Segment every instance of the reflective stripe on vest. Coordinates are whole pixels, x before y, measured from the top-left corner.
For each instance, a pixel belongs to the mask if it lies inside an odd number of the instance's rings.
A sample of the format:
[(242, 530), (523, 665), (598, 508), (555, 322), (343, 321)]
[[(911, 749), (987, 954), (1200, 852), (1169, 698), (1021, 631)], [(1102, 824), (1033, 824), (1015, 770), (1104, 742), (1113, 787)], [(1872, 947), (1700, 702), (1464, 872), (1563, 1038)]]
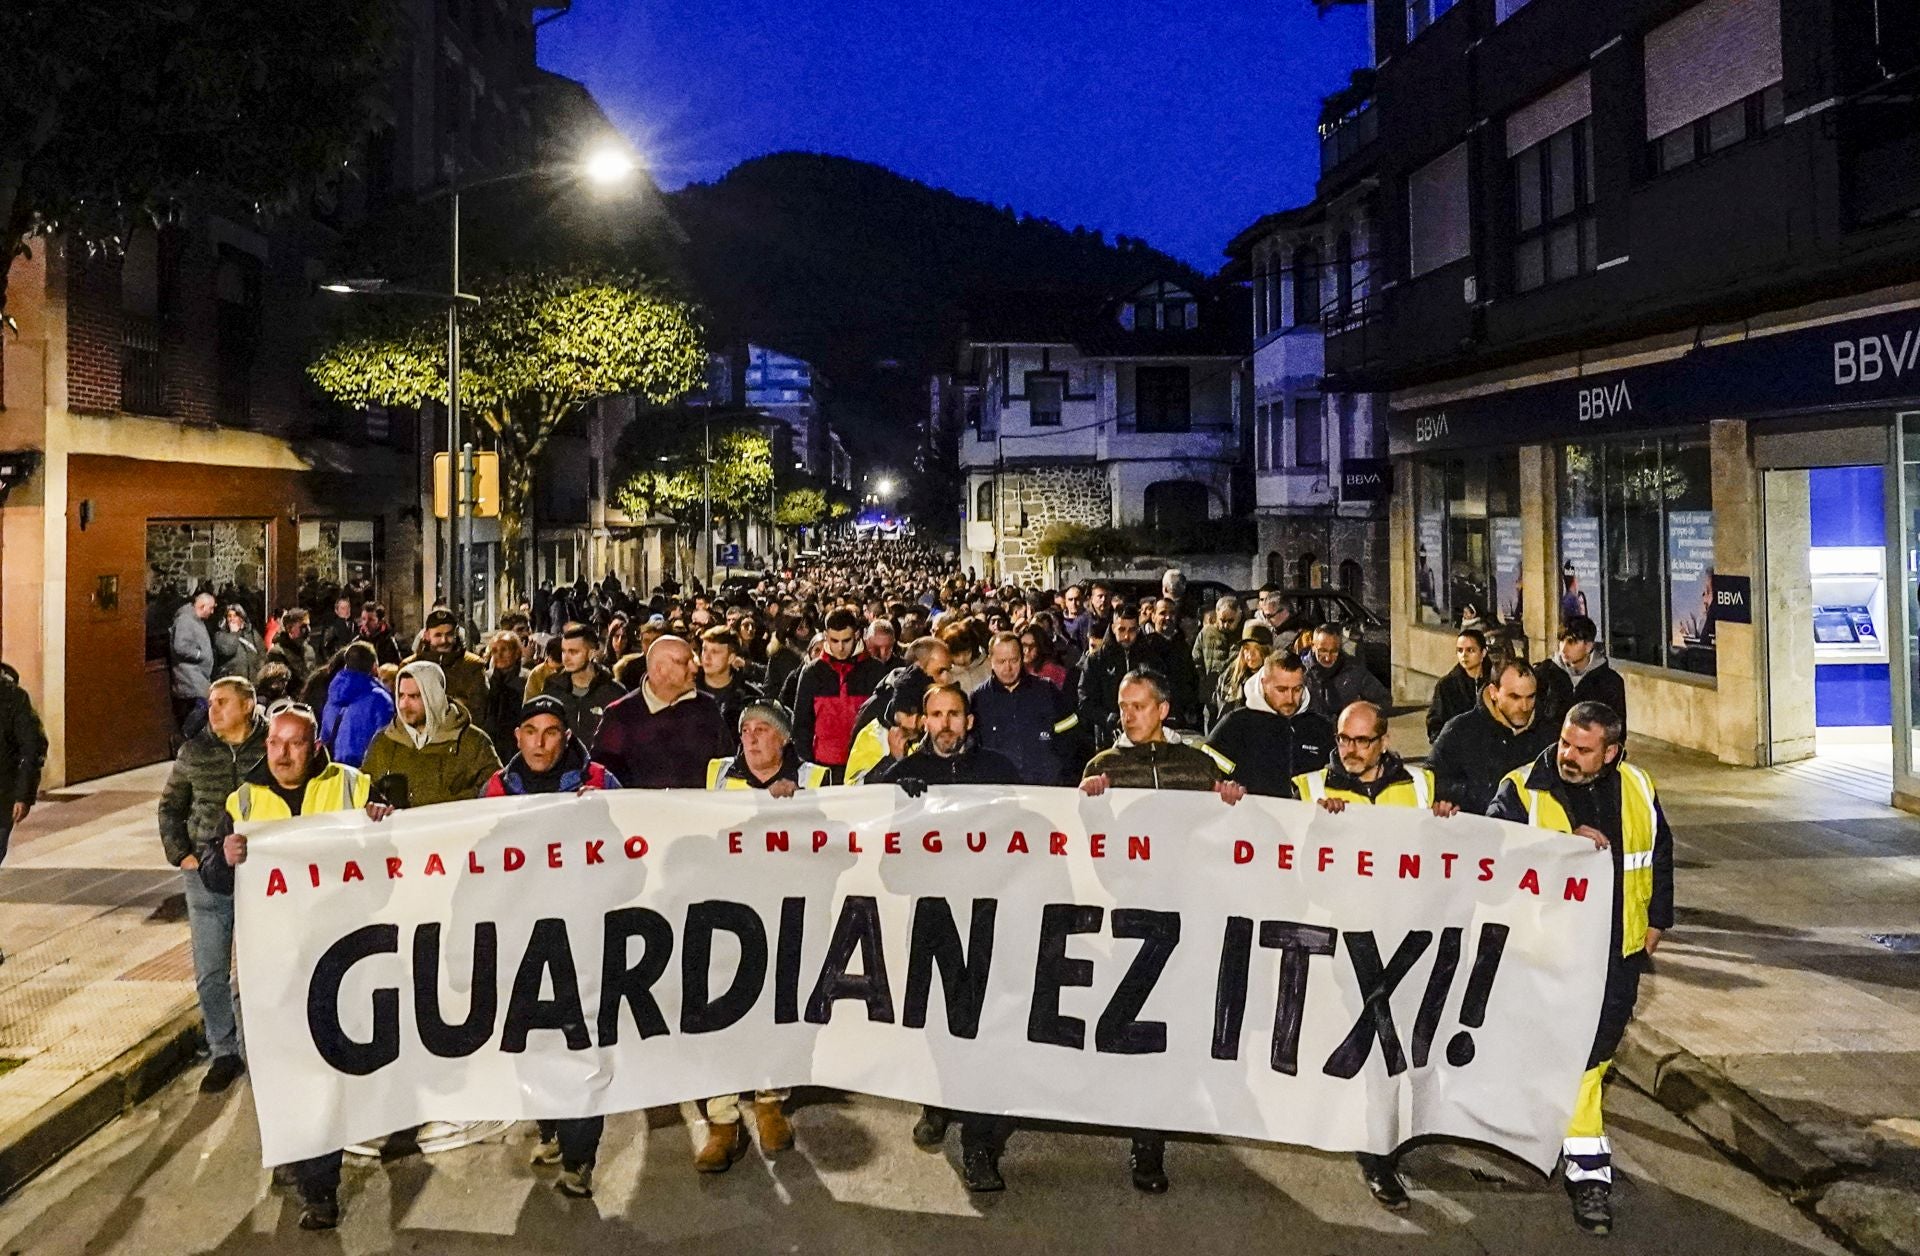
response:
[[(1644, 949), (1648, 917), (1653, 891), (1653, 863), (1658, 825), (1655, 785), (1645, 771), (1627, 763), (1617, 765), (1621, 784), (1622, 833), (1619, 837), (1621, 860), (1622, 955), (1633, 955)], [(1570, 817), (1551, 792), (1531, 789), (1526, 783), (1532, 764), (1515, 769), (1503, 779), (1514, 786), (1527, 811), (1529, 825), (1569, 834), (1573, 828)]]
[[(1393, 783), (1372, 799), (1351, 791), (1336, 789), (1329, 790), (1326, 782), (1329, 769), (1323, 769), (1295, 778), (1296, 788), (1301, 790), (1309, 800), (1317, 803), (1329, 797), (1335, 797), (1363, 805), (1402, 806), (1412, 805), (1424, 810), (1431, 808), (1434, 790), (1432, 774), (1425, 768), (1409, 767), (1409, 781)], [(1406, 800), (1410, 792), (1411, 804)]]
[[(753, 788), (744, 778), (728, 775), (738, 756), (711, 759), (708, 766), (707, 785), (708, 790), (744, 790)], [(796, 776), (797, 787), (801, 789), (821, 789), (831, 781), (831, 770), (805, 761), (801, 761), (798, 765)]]
[(710, 790), (716, 790), (730, 788), (724, 781), (734, 762), (734, 756), (711, 759), (708, 764), (706, 788)]

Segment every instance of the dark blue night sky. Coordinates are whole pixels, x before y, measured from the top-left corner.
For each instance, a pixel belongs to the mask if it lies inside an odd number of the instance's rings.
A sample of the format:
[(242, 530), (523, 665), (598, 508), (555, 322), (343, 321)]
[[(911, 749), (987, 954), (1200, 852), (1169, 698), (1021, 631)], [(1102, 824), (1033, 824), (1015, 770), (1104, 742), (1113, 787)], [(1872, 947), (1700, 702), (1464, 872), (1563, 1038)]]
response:
[(668, 5), (634, 0), (576, 0), (573, 11), (541, 29), (540, 63), (586, 83), (619, 126), (647, 153), (664, 187), (714, 179), (745, 158), (786, 149), (822, 151), (876, 162), (933, 185), (1075, 225), (1138, 236), (1209, 271), (1219, 264), (1224, 243), (1261, 214), (1308, 199), (1317, 174), (1317, 104), (1367, 58), (1363, 6), (1318, 17), (1310, 0), (1115, 0), (1058, 4), (1005, 0), (929, 3), (924, 0), (736, 0)]

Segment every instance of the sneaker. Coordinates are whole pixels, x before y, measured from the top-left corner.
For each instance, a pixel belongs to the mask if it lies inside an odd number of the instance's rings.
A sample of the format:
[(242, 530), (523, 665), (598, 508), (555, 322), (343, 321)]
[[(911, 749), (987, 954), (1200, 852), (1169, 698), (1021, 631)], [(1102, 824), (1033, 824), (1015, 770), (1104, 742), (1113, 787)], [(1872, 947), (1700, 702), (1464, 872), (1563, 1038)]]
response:
[(1397, 1159), (1389, 1155), (1384, 1156), (1359, 1153), (1356, 1157), (1368, 1190), (1376, 1202), (1385, 1209), (1396, 1212), (1405, 1211), (1411, 1203), (1397, 1169)]
[(200, 1094), (215, 1094), (223, 1092), (247, 1070), (242, 1058), (236, 1054), (215, 1056), (199, 1086)]
[(593, 1197), (592, 1180), (593, 1166), (586, 1165), (576, 1168), (564, 1168), (554, 1188), (569, 1198), (588, 1199)]
[(1147, 1139), (1135, 1138), (1132, 1142), (1130, 1161), (1132, 1183), (1136, 1189), (1148, 1194), (1163, 1194), (1169, 1189), (1170, 1181), (1164, 1169), (1164, 1141), (1160, 1139)]
[(546, 1167), (561, 1164), (562, 1157), (559, 1143), (557, 1137), (539, 1140), (530, 1157), (530, 1165), (537, 1167)]
[(1610, 1233), (1612, 1222), (1610, 1182), (1590, 1179), (1567, 1184), (1574, 1220), (1583, 1231), (1594, 1236), (1605, 1236)]
[(331, 1230), (338, 1226), (340, 1211), (337, 1194), (331, 1193), (305, 1200), (298, 1224), (301, 1229), (311, 1231)]
[(945, 1110), (931, 1107), (923, 1107), (921, 1114), (913, 1127), (911, 1136), (914, 1145), (923, 1149), (937, 1149), (944, 1143), (951, 1117)]
[(975, 1148), (964, 1151), (962, 1161), (962, 1180), (969, 1192), (982, 1193), (1000, 1192), (1006, 1189), (1006, 1184), (998, 1169), (995, 1155), (987, 1148)]

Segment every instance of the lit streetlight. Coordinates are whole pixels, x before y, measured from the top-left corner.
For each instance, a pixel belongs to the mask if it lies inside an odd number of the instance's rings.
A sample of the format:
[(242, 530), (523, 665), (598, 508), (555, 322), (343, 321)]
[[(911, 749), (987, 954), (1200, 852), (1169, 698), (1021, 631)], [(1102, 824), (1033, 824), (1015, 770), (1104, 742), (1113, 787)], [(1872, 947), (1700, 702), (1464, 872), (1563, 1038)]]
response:
[[(423, 201), (450, 198), (450, 286), (445, 293), (400, 286), (378, 278), (348, 278), (319, 284), (322, 290), (341, 294), (422, 297), (447, 303), (448, 364), (447, 435), (451, 477), (448, 531), (443, 551), (449, 603), (459, 615), (463, 631), (471, 616), (472, 518), (467, 484), (473, 450), (463, 445), (459, 381), (461, 365), (460, 309), (463, 304), (478, 304), (479, 298), (461, 292), (461, 198), (464, 193), (500, 184), (544, 177), (574, 178), (600, 189), (611, 189), (628, 183), (640, 169), (632, 152), (610, 141), (594, 147), (575, 162), (539, 166), (452, 184), (429, 193)], [(431, 601), (430, 589), (424, 599)]]

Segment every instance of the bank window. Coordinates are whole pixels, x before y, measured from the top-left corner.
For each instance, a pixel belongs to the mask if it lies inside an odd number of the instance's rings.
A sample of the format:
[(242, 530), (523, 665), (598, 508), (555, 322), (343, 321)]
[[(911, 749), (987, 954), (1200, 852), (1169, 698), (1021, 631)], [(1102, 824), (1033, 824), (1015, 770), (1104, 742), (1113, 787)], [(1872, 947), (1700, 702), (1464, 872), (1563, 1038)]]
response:
[(1746, 97), (1668, 131), (1650, 142), (1652, 170), (1661, 174), (1689, 164), (1698, 158), (1733, 147), (1749, 139), (1757, 138), (1784, 125), (1785, 114), (1783, 85), (1777, 82)]
[(1611, 658), (1706, 675), (1715, 675), (1716, 626), (1712, 598), (1714, 529), (1709, 451), (1704, 441), (1642, 439), (1567, 446), (1561, 450), (1559, 623), (1581, 614), (1594, 621)]
[(1418, 622), (1439, 625), (1518, 623), (1521, 615), (1521, 526), (1517, 453), (1506, 452), (1426, 460), (1416, 464), (1415, 575)]
[(1593, 157), (1590, 121), (1584, 119), (1513, 155), (1510, 165), (1514, 199), (1516, 241), (1513, 262), (1514, 290), (1524, 292), (1595, 270), (1598, 261), (1592, 186)]

